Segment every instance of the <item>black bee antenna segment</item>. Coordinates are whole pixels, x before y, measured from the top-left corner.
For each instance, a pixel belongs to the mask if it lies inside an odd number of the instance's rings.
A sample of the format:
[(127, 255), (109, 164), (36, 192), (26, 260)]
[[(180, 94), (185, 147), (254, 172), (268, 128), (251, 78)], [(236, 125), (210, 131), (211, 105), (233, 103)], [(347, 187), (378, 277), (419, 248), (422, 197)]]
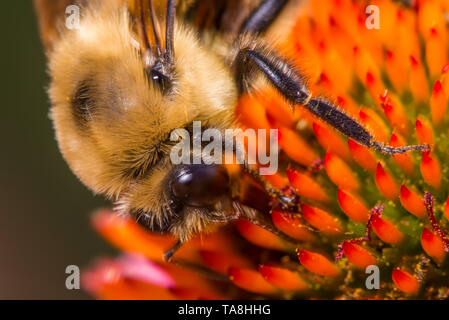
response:
[(165, 55), (168, 62), (172, 64), (174, 63), (174, 27), (176, 11), (176, 0), (168, 0), (167, 5), (166, 28), (166, 42)]
[(139, 5), (140, 17), (142, 33), (143, 34), (145, 46), (147, 50), (151, 50), (151, 46), (148, 38), (146, 25), (144, 13), (143, 4), (142, 0), (139, 0)]
[(149, 0), (149, 8), (151, 20), (155, 42), (156, 47), (158, 56), (161, 56), (162, 52), (160, 42), (159, 36), (157, 32), (155, 16), (153, 7), (152, 0)]

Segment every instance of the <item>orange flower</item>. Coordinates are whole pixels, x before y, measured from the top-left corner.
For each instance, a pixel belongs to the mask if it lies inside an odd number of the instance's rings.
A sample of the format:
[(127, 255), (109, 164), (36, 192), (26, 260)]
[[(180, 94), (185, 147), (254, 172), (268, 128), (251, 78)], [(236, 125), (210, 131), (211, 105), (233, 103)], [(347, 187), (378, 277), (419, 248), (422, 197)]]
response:
[[(301, 203), (291, 213), (260, 198), (265, 216), (273, 222), (273, 227), (286, 235), (282, 238), (246, 220), (241, 220), (223, 227), (214, 233), (196, 237), (183, 246), (175, 255), (175, 265), (164, 262), (161, 255), (173, 244), (174, 239), (144, 230), (133, 221), (116, 216), (112, 211), (102, 211), (94, 217), (94, 226), (108, 241), (127, 254), (123, 258), (102, 260), (84, 273), (84, 288), (97, 297), (105, 299), (128, 298), (154, 299), (272, 297), (290, 297), (381, 298), (449, 298), (448, 230), (449, 222), (449, 182), (447, 178), (449, 149), (447, 108), (449, 87), (448, 29), (445, 19), (449, 7), (444, 0), (411, 1), (417, 4), (409, 8), (393, 0), (377, 1), (381, 13), (380, 30), (368, 29), (364, 23), (366, 6), (372, 1), (354, 0), (332, 1), (311, 0), (306, 2), (296, 24), (281, 46), (295, 65), (301, 67), (315, 96), (319, 94), (335, 99), (346, 112), (361, 122), (378, 141), (396, 146), (429, 142), (432, 152), (400, 154), (393, 157), (380, 154), (345, 137), (298, 106), (290, 108), (281, 97), (269, 88), (263, 89), (260, 94), (242, 96), (236, 112), (246, 128), (279, 128), (279, 143), (284, 155), (277, 175), (266, 180), (283, 192), (288, 189), (300, 198)], [(379, 267), (382, 277), (381, 289), (375, 292), (365, 288), (365, 268), (373, 264)], [(213, 285), (217, 280), (222, 282), (220, 286)]]

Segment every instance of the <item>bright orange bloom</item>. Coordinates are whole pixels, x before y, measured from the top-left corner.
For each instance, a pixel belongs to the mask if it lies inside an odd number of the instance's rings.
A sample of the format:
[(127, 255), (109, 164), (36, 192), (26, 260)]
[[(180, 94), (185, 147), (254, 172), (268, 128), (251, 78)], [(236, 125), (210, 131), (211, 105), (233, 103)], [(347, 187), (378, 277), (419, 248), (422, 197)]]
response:
[[(448, 26), (446, 21), (449, 5), (443, 0), (412, 1), (411, 8), (392, 0), (308, 0), (303, 6), (296, 22), (279, 43), (280, 50), (303, 72), (313, 96), (323, 95), (366, 127), (377, 141), (396, 147), (421, 143), (431, 144), (431, 152), (411, 152), (392, 156), (379, 153), (344, 136), (300, 106), (292, 107), (268, 85), (255, 94), (241, 96), (236, 112), (244, 128), (278, 129), (281, 153), (278, 173), (265, 181), (282, 193), (294, 194), (300, 201), (288, 210), (268, 194), (261, 196), (263, 188), (247, 178), (242, 179), (242, 200), (249, 200), (266, 218), (265, 228), (242, 219), (217, 228), (215, 232), (198, 236), (186, 243), (174, 256), (176, 263), (165, 263), (161, 255), (173, 245), (175, 239), (145, 230), (130, 219), (118, 217), (111, 211), (102, 211), (94, 217), (94, 226), (101, 235), (126, 254), (122, 258), (102, 260), (85, 272), (83, 287), (96, 297), (104, 299), (128, 298), (155, 299), (228, 299), (269, 297), (274, 298), (316, 298), (401, 299), (406, 298), (449, 299), (449, 266), (448, 262), (449, 238), (445, 235), (449, 228), (449, 130), (448, 103), (449, 85)], [(377, 265), (382, 273), (380, 290), (367, 290), (365, 267)], [(378, 5), (380, 10), (380, 29), (368, 29), (366, 7), (370, 4)]]

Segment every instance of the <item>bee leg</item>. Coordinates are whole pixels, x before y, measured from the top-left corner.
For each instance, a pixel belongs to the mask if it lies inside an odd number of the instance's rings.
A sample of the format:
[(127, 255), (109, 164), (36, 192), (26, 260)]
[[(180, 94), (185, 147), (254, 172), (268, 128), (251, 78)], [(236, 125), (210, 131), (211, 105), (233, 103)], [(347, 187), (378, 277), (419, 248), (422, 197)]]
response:
[(289, 0), (264, 0), (250, 15), (242, 25), (240, 33), (247, 33), (245, 32), (254, 33), (261, 33), (265, 31), (269, 27), (279, 14), (285, 6)]
[(348, 115), (341, 109), (325, 99), (317, 98), (313, 98), (306, 86), (304, 80), (294, 66), (278, 55), (271, 50), (260, 45), (256, 44), (247, 43), (246, 46), (241, 48), (237, 55), (236, 60), (237, 83), (241, 92), (249, 90), (251, 83), (250, 79), (252, 74), (256, 71), (261, 72), (270, 83), (293, 105), (301, 104), (315, 115), (332, 126), (346, 136), (362, 145), (390, 155), (404, 153), (408, 151), (415, 151), (426, 152), (430, 150), (430, 145), (414, 145), (402, 147), (395, 147), (387, 146), (380, 142), (376, 141), (369, 131), (365, 128), (353, 118)]
[(163, 257), (164, 261), (169, 262), (172, 258), (173, 256), (182, 245), (184, 243), (180, 240), (178, 240), (171, 249), (170, 249), (164, 253)]
[(200, 265), (195, 264), (190, 262), (179, 259), (173, 259), (173, 256), (180, 247), (182, 246), (183, 242), (179, 239), (171, 249), (164, 253), (163, 258), (165, 262), (169, 262), (179, 267), (188, 269), (192, 271), (208, 278), (212, 280), (223, 281), (227, 282), (230, 279), (227, 277), (212, 271)]
[(284, 190), (280, 190), (275, 188), (262, 177), (256, 170), (252, 168), (247, 165), (243, 165), (243, 170), (252, 177), (256, 180), (263, 186), (267, 193), (279, 203), (283, 209), (287, 210), (288, 209), (293, 210), (297, 209), (298, 203), (299, 203), (299, 199), (296, 194), (289, 189)]

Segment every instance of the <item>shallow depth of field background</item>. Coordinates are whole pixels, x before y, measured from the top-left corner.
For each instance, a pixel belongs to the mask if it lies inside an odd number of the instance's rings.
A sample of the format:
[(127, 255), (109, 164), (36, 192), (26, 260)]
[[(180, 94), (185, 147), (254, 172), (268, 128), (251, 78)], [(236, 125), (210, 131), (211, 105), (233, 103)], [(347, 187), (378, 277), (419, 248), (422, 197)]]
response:
[(95, 196), (81, 184), (68, 168), (58, 150), (51, 123), (48, 116), (49, 104), (45, 89), (48, 83), (45, 64), (45, 59), (39, 39), (32, 0), (21, 0), (19, 1), (2, 1), (0, 13), (1, 47), (1, 66), (0, 87), (1, 93), (0, 140), (1, 144), (0, 163), (0, 299), (71, 299), (81, 299), (90, 298), (81, 290), (70, 291), (65, 288), (65, 269), (67, 265), (74, 264), (84, 268), (97, 256), (114, 254), (113, 249), (94, 232), (90, 225), (90, 213), (99, 207), (109, 205), (100, 196)]

